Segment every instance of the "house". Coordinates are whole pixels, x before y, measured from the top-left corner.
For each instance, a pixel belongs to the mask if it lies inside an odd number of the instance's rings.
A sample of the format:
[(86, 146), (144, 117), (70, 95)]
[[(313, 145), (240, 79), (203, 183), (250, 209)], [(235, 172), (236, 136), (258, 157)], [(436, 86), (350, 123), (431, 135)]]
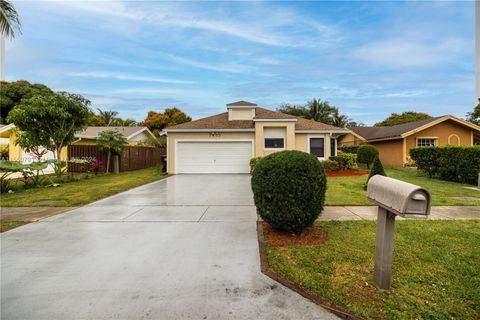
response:
[[(135, 145), (146, 140), (150, 137), (154, 137), (153, 133), (146, 127), (87, 127), (86, 129), (75, 134), (76, 140), (71, 144), (82, 145), (92, 145), (96, 144), (96, 141), (100, 132), (108, 130), (115, 130), (121, 132), (127, 140), (129, 145)], [(16, 138), (18, 134), (18, 130), (13, 123), (6, 126), (0, 127), (0, 137), (4, 139), (8, 139), (9, 153), (9, 159), (12, 160), (21, 161), (27, 163), (35, 160), (32, 154), (24, 150), (18, 145), (16, 145)], [(53, 153), (50, 150), (42, 158), (43, 160), (54, 159)], [(61, 159), (67, 159), (67, 148), (63, 148), (60, 155)]]
[(387, 127), (350, 127), (351, 132), (343, 135), (338, 139), (339, 146), (347, 146), (365, 144), (370, 144), (375, 146), (379, 151), (380, 159), (385, 166), (402, 166), (409, 161), (409, 150), (413, 148), (425, 146), (442, 146), (449, 145), (470, 146), (476, 144), (480, 144), (480, 126), (468, 122), (450, 115), (445, 115), (428, 119)]
[(253, 157), (265, 156), (274, 152), (285, 150), (299, 150), (313, 154), (321, 160), (327, 159), (337, 153), (337, 136), (351, 131), (322, 123), (297, 117), (290, 115), (265, 109), (257, 106), (257, 104), (245, 101), (240, 101), (227, 104), (227, 112), (170, 127), (164, 130), (167, 135), (167, 148), (168, 172), (173, 174), (186, 173), (249, 173), (249, 160)]

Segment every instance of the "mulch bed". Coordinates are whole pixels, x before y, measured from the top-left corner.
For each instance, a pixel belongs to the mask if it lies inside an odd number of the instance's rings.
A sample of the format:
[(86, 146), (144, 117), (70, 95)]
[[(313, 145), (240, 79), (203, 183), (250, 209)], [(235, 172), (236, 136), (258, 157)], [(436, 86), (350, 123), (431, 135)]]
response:
[(346, 169), (348, 170), (334, 171), (328, 171), (327, 170), (326, 175), (330, 177), (343, 176), (359, 176), (368, 175), (370, 171), (366, 170), (354, 169)]
[(319, 226), (315, 226), (307, 228), (302, 234), (298, 235), (292, 234), (287, 232), (274, 230), (272, 227), (265, 222), (262, 222), (262, 226), (263, 232), (265, 239), (266, 244), (270, 246), (279, 247), (294, 245), (303, 245), (305, 246), (320, 245), (324, 243), (328, 240), (328, 236), (326, 231)]

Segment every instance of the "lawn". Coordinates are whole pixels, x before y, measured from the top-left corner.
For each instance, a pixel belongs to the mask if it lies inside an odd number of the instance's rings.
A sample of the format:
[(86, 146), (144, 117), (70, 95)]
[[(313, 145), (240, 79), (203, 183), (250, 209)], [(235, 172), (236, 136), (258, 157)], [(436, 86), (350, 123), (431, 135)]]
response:
[(375, 222), (369, 221), (331, 221), (316, 224), (327, 233), (328, 239), (323, 245), (307, 246), (267, 247), (267, 254), (270, 267), (277, 273), (298, 284), (309, 293), (317, 295), (345, 309), (352, 314), (368, 319), (478, 319), (480, 312), (480, 247), (480, 221), (396, 221), (392, 290), (388, 293), (380, 292), (372, 285), (374, 260)]
[(151, 182), (165, 178), (166, 176), (159, 174), (156, 168), (150, 168), (133, 171), (123, 172), (119, 174), (111, 174), (95, 176), (91, 178), (72, 182), (64, 183), (57, 187), (42, 187), (22, 190), (9, 194), (2, 194), (0, 202), (0, 205), (5, 207), (40, 206), (51, 206), (64, 207), (84, 205), (111, 195)]
[(7, 231), (12, 229), (23, 225), (28, 223), (30, 222), (24, 221), (0, 221), (0, 233), (3, 232)]
[[(436, 206), (443, 205), (465, 205), (480, 206), (480, 200), (469, 201), (462, 199), (456, 199), (453, 197), (469, 197), (480, 198), (480, 190), (474, 190), (466, 188), (474, 186), (430, 178), (417, 172), (415, 168), (385, 168), (386, 172), (388, 176), (424, 187), (432, 193), (432, 204)], [(367, 178), (366, 176), (352, 176), (350, 177), (328, 177), (328, 186), (326, 198), (326, 205), (334, 206), (343, 205), (373, 205), (366, 197), (366, 193), (363, 188)]]

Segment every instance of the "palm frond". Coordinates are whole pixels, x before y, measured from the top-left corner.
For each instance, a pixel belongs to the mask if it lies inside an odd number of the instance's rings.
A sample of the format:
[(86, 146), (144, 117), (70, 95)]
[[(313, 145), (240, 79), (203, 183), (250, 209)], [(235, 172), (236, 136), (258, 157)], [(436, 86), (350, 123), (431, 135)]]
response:
[(15, 38), (19, 34), (21, 34), (21, 25), (19, 16), (16, 10), (13, 5), (8, 1), (4, 0), (0, 0), (0, 33), (9, 38)]

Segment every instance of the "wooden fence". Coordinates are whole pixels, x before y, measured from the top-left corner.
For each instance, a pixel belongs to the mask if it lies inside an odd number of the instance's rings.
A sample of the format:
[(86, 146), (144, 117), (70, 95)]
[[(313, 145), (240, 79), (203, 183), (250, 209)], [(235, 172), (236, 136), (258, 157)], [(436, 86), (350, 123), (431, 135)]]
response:
[[(165, 148), (138, 147), (134, 146), (126, 146), (119, 158), (120, 171), (127, 171), (141, 169), (157, 165), (161, 163), (166, 154)], [(104, 150), (100, 150), (97, 145), (68, 145), (68, 159), (82, 159), (93, 162), (99, 159), (100, 163), (99, 172), (105, 172), (105, 167), (107, 163), (108, 152)], [(68, 172), (79, 172), (85, 170), (85, 166), (68, 162)], [(110, 173), (113, 169), (113, 155), (110, 164)]]

